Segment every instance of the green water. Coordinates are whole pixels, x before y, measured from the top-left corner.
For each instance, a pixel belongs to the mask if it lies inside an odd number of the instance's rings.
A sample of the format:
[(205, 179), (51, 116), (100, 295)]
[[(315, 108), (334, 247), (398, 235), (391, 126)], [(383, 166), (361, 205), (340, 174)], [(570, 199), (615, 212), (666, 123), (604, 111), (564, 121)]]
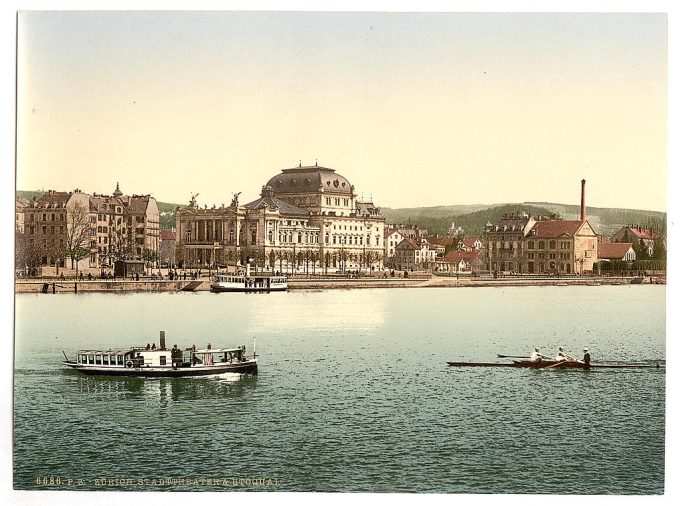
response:
[[(120, 294), (20, 295), (16, 296), (14, 485), (17, 489), (224, 491), (367, 491), (384, 492), (658, 494), (664, 491), (664, 369), (583, 370), (453, 369), (445, 361), (494, 361), (496, 353), (524, 355), (537, 344), (551, 354), (562, 344), (575, 353), (587, 344), (595, 362), (652, 362), (665, 359), (665, 289), (659, 286), (554, 287), (297, 291), (279, 294)], [(261, 371), (257, 377), (226, 376), (188, 379), (90, 378), (62, 368), (62, 350), (72, 356), (79, 348), (120, 347), (158, 341), (158, 330), (166, 330), (168, 345), (252, 346), (256, 336)]]

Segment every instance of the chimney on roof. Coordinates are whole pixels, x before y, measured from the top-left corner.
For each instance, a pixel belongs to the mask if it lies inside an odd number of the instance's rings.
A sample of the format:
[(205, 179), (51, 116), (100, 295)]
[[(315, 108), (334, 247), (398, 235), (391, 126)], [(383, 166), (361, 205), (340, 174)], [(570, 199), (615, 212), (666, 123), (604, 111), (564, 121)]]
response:
[(581, 206), (580, 219), (582, 222), (586, 221), (586, 217), (585, 196), (585, 188), (586, 180), (582, 178), (581, 185)]

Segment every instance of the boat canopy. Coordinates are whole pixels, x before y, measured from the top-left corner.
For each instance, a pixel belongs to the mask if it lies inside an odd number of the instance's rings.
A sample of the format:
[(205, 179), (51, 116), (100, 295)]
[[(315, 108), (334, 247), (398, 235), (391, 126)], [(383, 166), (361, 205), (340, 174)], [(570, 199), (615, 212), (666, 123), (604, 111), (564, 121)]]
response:
[(125, 349), (93, 350), (80, 350), (77, 352), (78, 354), (97, 355), (115, 355), (122, 356), (130, 353), (136, 351), (141, 351), (145, 348), (129, 348)]
[(202, 349), (198, 349), (194, 351), (191, 352), (194, 353), (199, 354), (214, 353), (222, 353), (229, 352), (233, 353), (238, 352), (242, 352), (244, 348), (238, 347), (240, 348), (220, 348)]

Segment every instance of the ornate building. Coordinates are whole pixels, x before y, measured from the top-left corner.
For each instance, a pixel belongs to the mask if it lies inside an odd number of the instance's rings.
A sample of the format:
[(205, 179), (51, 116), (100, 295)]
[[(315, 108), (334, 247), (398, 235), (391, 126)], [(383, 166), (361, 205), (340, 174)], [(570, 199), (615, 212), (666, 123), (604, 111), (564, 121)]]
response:
[(17, 207), (17, 228), (22, 222), (24, 230), (21, 239), (22, 258), (17, 262), (19, 267), (55, 266), (80, 270), (97, 269), (112, 265), (115, 260), (145, 260), (155, 265), (159, 249), (159, 211), (155, 199), (148, 195), (123, 195), (118, 186), (112, 195), (89, 195), (78, 190), (71, 192), (59, 192), (51, 190), (33, 199), (21, 208)]
[(382, 265), (384, 254), (384, 218), (372, 202), (358, 202), (354, 186), (344, 177), (327, 167), (301, 165), (296, 168), (286, 169), (273, 177), (262, 187), (261, 197), (242, 206), (239, 202), (239, 194), (235, 194), (229, 207), (199, 208), (193, 196), (189, 206), (176, 209), (177, 261), (187, 266), (226, 266), (243, 265), (247, 258), (252, 258), (259, 268), (275, 271), (308, 272), (370, 268)]
[(93, 251), (92, 265), (113, 265), (115, 260), (145, 260), (156, 266), (160, 250), (160, 213), (155, 199), (149, 195), (124, 195), (117, 184), (116, 189), (112, 195), (93, 194), (90, 198), (91, 212), (96, 216), (93, 241), (91, 246)]

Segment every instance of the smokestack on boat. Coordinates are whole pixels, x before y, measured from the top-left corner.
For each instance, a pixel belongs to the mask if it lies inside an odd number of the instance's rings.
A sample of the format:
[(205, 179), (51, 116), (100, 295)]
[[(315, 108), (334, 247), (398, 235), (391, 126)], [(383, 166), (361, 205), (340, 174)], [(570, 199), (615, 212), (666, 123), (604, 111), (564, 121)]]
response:
[(581, 183), (582, 187), (581, 192), (581, 204), (580, 219), (582, 222), (586, 221), (586, 217), (585, 196), (585, 188), (586, 180), (582, 179)]
[(160, 331), (160, 348), (161, 350), (165, 350), (166, 349), (165, 342), (165, 331)]

